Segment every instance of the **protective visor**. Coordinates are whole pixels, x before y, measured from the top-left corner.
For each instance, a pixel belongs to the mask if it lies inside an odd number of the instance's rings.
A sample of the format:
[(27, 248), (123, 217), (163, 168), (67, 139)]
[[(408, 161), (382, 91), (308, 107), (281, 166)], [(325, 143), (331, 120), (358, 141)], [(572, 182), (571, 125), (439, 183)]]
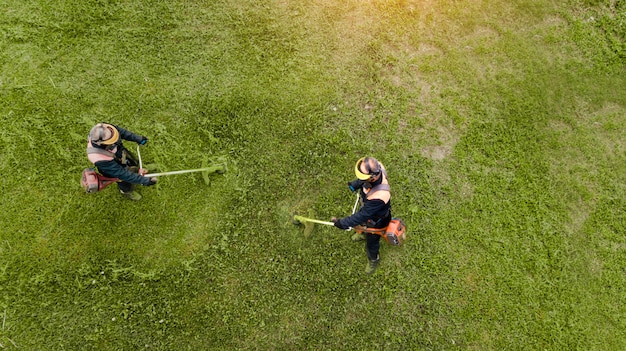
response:
[(354, 170), (355, 172), (356, 177), (361, 180), (367, 180), (371, 178), (371, 176), (372, 175), (363, 173), (360, 171), (360, 167), (361, 163), (365, 160), (365, 157), (363, 157), (356, 162)]
[(103, 124), (103, 127), (111, 131), (111, 136), (110, 138), (106, 140), (102, 140), (101, 143), (103, 145), (111, 145), (115, 143), (119, 140), (119, 133), (117, 129), (113, 126), (109, 124)]

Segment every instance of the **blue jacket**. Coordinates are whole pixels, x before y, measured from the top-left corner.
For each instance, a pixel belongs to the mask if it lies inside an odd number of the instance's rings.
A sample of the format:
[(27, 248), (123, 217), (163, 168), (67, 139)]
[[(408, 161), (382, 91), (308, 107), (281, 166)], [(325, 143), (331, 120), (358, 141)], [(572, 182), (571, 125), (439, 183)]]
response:
[[(120, 127), (114, 125), (120, 135), (120, 139), (114, 144), (116, 148), (115, 157), (111, 160), (104, 160), (95, 162), (94, 164), (102, 175), (108, 177), (116, 178), (129, 183), (146, 185), (150, 185), (150, 178), (142, 176), (137, 173), (130, 172), (128, 169), (129, 166), (136, 166), (136, 162), (128, 156), (125, 164), (122, 163), (123, 155), (124, 153), (131, 154), (122, 144), (122, 139), (135, 142), (139, 144), (143, 139), (143, 137)], [(104, 149), (105, 148), (92, 144), (92, 147)]]

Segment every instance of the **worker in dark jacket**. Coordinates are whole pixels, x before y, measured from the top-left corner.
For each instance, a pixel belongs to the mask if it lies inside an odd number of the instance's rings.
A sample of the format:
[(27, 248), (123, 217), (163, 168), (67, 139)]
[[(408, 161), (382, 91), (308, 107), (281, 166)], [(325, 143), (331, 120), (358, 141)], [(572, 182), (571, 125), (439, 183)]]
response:
[(119, 178), (118, 187), (123, 196), (136, 201), (140, 200), (143, 196), (134, 190), (135, 184), (141, 184), (147, 186), (156, 184), (157, 180), (155, 177), (144, 177), (147, 171), (138, 168), (138, 163), (134, 156), (123, 145), (122, 140), (126, 140), (135, 142), (140, 145), (145, 145), (148, 139), (143, 136), (135, 134), (125, 129), (111, 124), (103, 123), (99, 123), (91, 129), (88, 137), (87, 152), (88, 159), (96, 166), (98, 170), (104, 177)]
[[(379, 161), (372, 157), (365, 157), (358, 160), (355, 166), (355, 174), (357, 179), (348, 183), (349, 188), (354, 192), (359, 191), (362, 204), (361, 208), (355, 214), (340, 219), (334, 218), (332, 220), (337, 228), (345, 230), (355, 226), (360, 225), (371, 228), (384, 228), (388, 226), (391, 219), (390, 189), (385, 168)], [(357, 233), (352, 236), (353, 241), (366, 240), (366, 251), (369, 261), (366, 271), (369, 274), (373, 273), (377, 267), (379, 262), (380, 235), (369, 233), (361, 234)]]

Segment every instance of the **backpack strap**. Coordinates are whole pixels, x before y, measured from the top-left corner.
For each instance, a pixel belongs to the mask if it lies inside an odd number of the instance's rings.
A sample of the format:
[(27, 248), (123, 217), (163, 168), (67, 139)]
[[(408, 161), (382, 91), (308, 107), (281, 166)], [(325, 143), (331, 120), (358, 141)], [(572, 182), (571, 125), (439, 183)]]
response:
[(87, 147), (87, 154), (98, 154), (115, 158), (115, 154), (106, 150), (98, 148), (92, 147)]
[(374, 186), (376, 187), (371, 188), (369, 192), (366, 195), (367, 199), (368, 198), (373, 194), (379, 191), (390, 191), (390, 187), (389, 184), (382, 184), (381, 182), (381, 184)]

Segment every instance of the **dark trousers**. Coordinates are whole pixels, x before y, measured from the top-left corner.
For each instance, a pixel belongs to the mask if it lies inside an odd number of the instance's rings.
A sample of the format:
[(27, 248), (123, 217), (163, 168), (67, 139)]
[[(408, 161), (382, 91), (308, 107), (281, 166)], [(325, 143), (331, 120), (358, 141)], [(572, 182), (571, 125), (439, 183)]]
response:
[[(379, 257), (380, 242), (381, 236), (376, 234), (366, 233), (366, 251), (369, 261), (376, 261)], [(391, 213), (389, 212), (386, 216), (377, 221), (376, 225), (371, 228), (386, 228), (391, 220)]]
[[(132, 153), (121, 145), (120, 154), (120, 165), (129, 171), (135, 173), (137, 173), (139, 169), (138, 165), (138, 161)], [(117, 184), (120, 191), (127, 193), (134, 190), (135, 184), (123, 181), (117, 182)]]
[(121, 181), (117, 183), (118, 187), (119, 190), (125, 193), (127, 193), (133, 191), (135, 187), (135, 184), (123, 181)]
[(374, 234), (366, 233), (366, 251), (368, 258), (370, 261), (374, 261), (378, 259), (380, 246), (380, 240), (381, 236), (376, 234)]

